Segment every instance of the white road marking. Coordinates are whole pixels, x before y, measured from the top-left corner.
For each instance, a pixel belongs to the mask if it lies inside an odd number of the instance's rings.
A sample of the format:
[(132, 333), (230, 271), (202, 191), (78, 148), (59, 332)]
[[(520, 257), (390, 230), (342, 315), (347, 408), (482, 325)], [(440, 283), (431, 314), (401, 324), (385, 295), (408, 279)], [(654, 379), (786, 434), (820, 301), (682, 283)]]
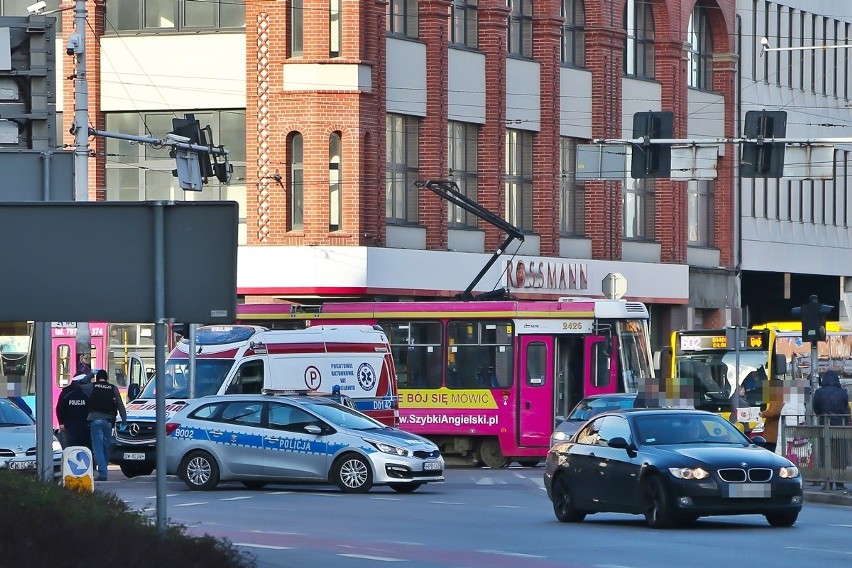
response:
[(398, 558), (384, 557), (368, 555), (354, 554), (350, 554), (338, 554), (338, 556), (352, 558), (384, 562), (404, 562), (408, 560)]
[(836, 550), (815, 548), (805, 547), (785, 547), (789, 549), (806, 551), (819, 552), (839, 554), (848, 556), (852, 556), (852, 551), (840, 551)]
[(545, 558), (545, 556), (535, 555), (520, 553), (506, 551), (492, 550), (478, 550), (479, 553), (492, 554), (504, 556), (523, 558)]
[(834, 524), (829, 526), (835, 527), (850, 528), (852, 528), (852, 525), (848, 524)]
[(232, 543), (236, 546), (267, 549), (280, 550), (287, 550), (292, 549), (295, 547), (281, 546), (271, 545), (267, 545), (251, 543)]
[(277, 491), (273, 492), (269, 492), (266, 494), (273, 495), (278, 495), (291, 494), (294, 492), (290, 491)]
[(372, 500), (377, 500), (394, 501), (398, 501), (402, 500), (400, 498), (388, 497), (381, 497), (375, 496), (377, 497), (371, 497)]
[(483, 477), (475, 482), (478, 485), (504, 485), (507, 483), (504, 481), (499, 479), (495, 479), (490, 477)]
[(192, 502), (188, 503), (181, 503), (172, 505), (172, 506), (177, 507), (186, 507), (200, 505), (205, 505), (210, 503), (208, 502)]
[(251, 533), (260, 534), (272, 535), (287, 536), (304, 536), (305, 533), (294, 532), (280, 531), (267, 531), (253, 530), (255, 531), (250, 531)]
[(457, 505), (465, 505), (466, 503), (461, 502), (457, 502), (437, 501), (431, 501), (432, 504), (436, 504)]
[(237, 496), (239, 497), (222, 498), (221, 501), (235, 501), (242, 500), (251, 499), (254, 497), (252, 496)]
[(526, 509), (530, 507), (521, 506), (505, 505), (495, 505), (495, 508), (517, 509)]
[[(166, 494), (166, 497), (175, 497), (179, 495), (179, 494), (175, 493), (177, 494)], [(158, 497), (155, 495), (151, 496), (145, 498), (149, 499), (155, 499)]]
[(395, 540), (381, 540), (380, 542), (390, 544), (400, 545), (419, 546), (426, 546), (426, 543), (416, 542), (403, 541)]

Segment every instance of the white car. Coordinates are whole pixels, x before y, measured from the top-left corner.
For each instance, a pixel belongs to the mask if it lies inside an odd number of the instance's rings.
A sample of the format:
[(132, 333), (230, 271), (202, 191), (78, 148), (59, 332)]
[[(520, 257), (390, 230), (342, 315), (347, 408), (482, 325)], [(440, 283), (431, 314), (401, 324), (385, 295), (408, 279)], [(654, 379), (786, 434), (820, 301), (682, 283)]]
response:
[(412, 492), (424, 484), (444, 481), (444, 461), (437, 446), (430, 441), (417, 435), (387, 426), (357, 411), (325, 398), (305, 396), (237, 395), (219, 395), (191, 401), (169, 419), (166, 425), (166, 473), (178, 475), (191, 490), (211, 490), (221, 481), (239, 481), (249, 488), (259, 488), (271, 482), (308, 481), (333, 483), (346, 493), (365, 493), (375, 485), (386, 485), (401, 493)]
[[(0, 401), (0, 469), (17, 470), (22, 470), (35, 472), (37, 468), (36, 459), (36, 427), (33, 418), (8, 398), (2, 397)], [(62, 455), (62, 447), (55, 435), (52, 442), (53, 464), (54, 477), (61, 474)]]

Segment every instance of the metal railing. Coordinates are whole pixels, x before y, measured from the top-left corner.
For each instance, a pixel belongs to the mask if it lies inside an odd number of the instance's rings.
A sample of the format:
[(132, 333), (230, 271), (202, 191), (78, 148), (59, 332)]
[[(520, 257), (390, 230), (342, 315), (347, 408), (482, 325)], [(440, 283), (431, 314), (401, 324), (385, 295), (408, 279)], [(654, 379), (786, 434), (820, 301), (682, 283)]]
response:
[[(797, 465), (804, 480), (822, 484), (825, 489), (830, 489), (833, 483), (852, 483), (852, 425), (829, 425), (827, 419), (825, 424), (785, 424), (783, 419), (779, 423), (778, 452)], [(844, 420), (848, 423), (848, 415)]]

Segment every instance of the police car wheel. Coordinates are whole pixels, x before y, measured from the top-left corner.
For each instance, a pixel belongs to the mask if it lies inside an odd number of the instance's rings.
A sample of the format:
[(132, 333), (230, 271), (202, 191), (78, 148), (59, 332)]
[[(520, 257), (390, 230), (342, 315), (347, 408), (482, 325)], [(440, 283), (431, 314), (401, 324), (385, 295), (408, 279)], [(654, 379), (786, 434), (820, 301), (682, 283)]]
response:
[(213, 489), (218, 485), (219, 479), (219, 467), (214, 458), (206, 452), (200, 451), (194, 451), (184, 457), (179, 468), (179, 475), (190, 490), (209, 490)]
[(372, 488), (373, 478), (371, 467), (369, 463), (364, 458), (357, 454), (351, 453), (340, 457), (335, 463), (333, 467), (334, 477), (334, 481), (343, 492), (348, 493), (366, 493)]
[(411, 493), (415, 491), (424, 484), (420, 483), (388, 483), (389, 487), (395, 491), (401, 493)]

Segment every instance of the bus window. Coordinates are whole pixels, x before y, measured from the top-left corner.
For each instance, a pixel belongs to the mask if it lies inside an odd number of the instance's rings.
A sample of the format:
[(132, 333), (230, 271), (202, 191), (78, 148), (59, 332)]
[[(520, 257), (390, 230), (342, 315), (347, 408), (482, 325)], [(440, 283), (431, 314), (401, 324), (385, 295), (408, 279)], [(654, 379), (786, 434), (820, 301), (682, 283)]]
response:
[(507, 388), (513, 384), (512, 369), (513, 360), (512, 353), (512, 340), (513, 328), (511, 322), (473, 321), (458, 321), (449, 323), (447, 327), (449, 350), (447, 356), (447, 387), (463, 389), (490, 388)]
[(443, 357), (441, 343), (442, 327), (440, 321), (428, 321), (426, 322), (385, 322), (381, 325), (390, 342), (398, 379), (399, 388), (413, 389), (418, 388), (438, 389), (442, 384), (441, 374)]

